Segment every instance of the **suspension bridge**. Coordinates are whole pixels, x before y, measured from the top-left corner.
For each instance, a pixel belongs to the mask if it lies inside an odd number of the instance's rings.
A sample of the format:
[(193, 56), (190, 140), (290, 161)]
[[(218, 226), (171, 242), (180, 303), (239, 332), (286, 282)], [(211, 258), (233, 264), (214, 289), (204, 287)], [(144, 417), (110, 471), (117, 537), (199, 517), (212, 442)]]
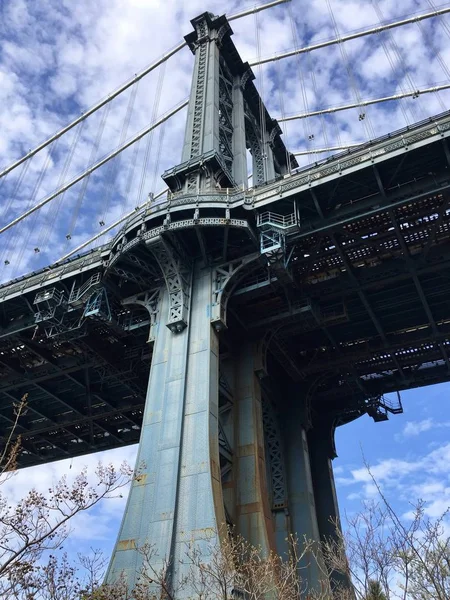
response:
[[(279, 0), (228, 16), (206, 12), (193, 19), (185, 39), (133, 78), (0, 172), (3, 215), (0, 227), (3, 283), (0, 287), (0, 433), (5, 440), (15, 426), (22, 439), (21, 468), (139, 442), (138, 463), (144, 465), (133, 484), (108, 573), (108, 582), (124, 574), (132, 588), (142, 559), (137, 549), (150, 540), (157, 549), (151, 564), (156, 571), (170, 558), (168, 579), (174, 587), (184, 578), (183, 551), (186, 543), (195, 543), (209, 560), (204, 540), (223, 540), (229, 525), (265, 552), (286, 553), (289, 534), (318, 540), (335, 535), (329, 518), (339, 518), (332, 472), (335, 429), (366, 413), (378, 422), (402, 411), (401, 390), (448, 381), (450, 370), (449, 250), (450, 226), (450, 116), (440, 95), (450, 88), (450, 75), (440, 52), (435, 52), (448, 80), (417, 88), (413, 80), (408, 88), (375, 98), (362, 97), (345, 48), (350, 41), (376, 36), (394, 69), (404, 60), (392, 31), (432, 21), (450, 35), (442, 6), (387, 23), (374, 0), (378, 25), (340, 36), (332, 5), (327, 1), (336, 38), (303, 46), (296, 41), (296, 20), (288, 1)], [(280, 114), (270, 115), (263, 93), (269, 78), (262, 66), (297, 60), (334, 45), (339, 48), (355, 102), (310, 108), (306, 100), (302, 112), (287, 115), (280, 96)], [(161, 114), (159, 110), (166, 62), (183, 50), (192, 52), (194, 67), (190, 95)], [(296, 48), (273, 56), (262, 56), (258, 14), (267, 9), (288, 11)], [(162, 190), (157, 188), (165, 124), (172, 119), (186, 119), (180, 162), (164, 169)], [(154, 71), (157, 75), (151, 120), (137, 133), (129, 135), (138, 88)], [(400, 104), (406, 126), (375, 137), (370, 105)], [(230, 22), (254, 17), (258, 59), (243, 61)], [(352, 110), (367, 139), (344, 142), (336, 113)], [(421, 100), (438, 97), (443, 112), (414, 120)], [(320, 568), (310, 560), (301, 572), (311, 590), (323, 585)], [(304, 149), (289, 146), (290, 122), (304, 123)], [(106, 151), (102, 142), (113, 114), (119, 143)], [(27, 393), (27, 412), (16, 425), (15, 405)], [(90, 138), (82, 169), (78, 149), (85, 146)], [(61, 172), (45, 178), (57, 162)], [(176, 597), (190, 597), (185, 588)], [(23, 275), (30, 264), (39, 267)]]

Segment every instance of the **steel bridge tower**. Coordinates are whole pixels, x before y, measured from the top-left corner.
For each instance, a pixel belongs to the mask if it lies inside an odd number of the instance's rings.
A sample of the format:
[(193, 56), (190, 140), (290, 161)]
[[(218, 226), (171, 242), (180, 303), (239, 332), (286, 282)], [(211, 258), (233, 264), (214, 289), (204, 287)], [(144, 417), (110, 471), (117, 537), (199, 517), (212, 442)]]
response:
[[(9, 439), (12, 431), (21, 436), (20, 468), (140, 442), (135, 476), (107, 576), (108, 583), (124, 576), (131, 591), (143, 566), (141, 548), (150, 543), (154, 549), (148, 570), (153, 573), (169, 562), (167, 577), (177, 600), (192, 597), (192, 589), (177, 584), (186, 578), (186, 545), (192, 545), (206, 563), (229, 535), (239, 534), (266, 553), (288, 554), (290, 534), (318, 543), (335, 535), (339, 519), (332, 468), (335, 428), (366, 414), (378, 422), (402, 411), (400, 391), (450, 380), (450, 145), (450, 111), (331, 156), (301, 169), (283, 144), (278, 123), (270, 117), (255, 87), (253, 73), (236, 51), (227, 19), (206, 12), (192, 21), (193, 31), (184, 39), (196, 58), (181, 163), (162, 174), (170, 191), (127, 215), (124, 227), (106, 244), (0, 285), (0, 439)], [(324, 576), (326, 564), (319, 551), (317, 561), (306, 555), (298, 573), (306, 590), (323, 590), (348, 581), (341, 573)], [(27, 393), (27, 413), (16, 423), (15, 404)], [(247, 186), (247, 163), (253, 170), (252, 187)], [(397, 400), (384, 397), (397, 391)]]
[[(287, 230), (297, 227), (296, 215), (275, 224), (268, 218), (262, 221), (262, 252), (240, 255), (230, 245), (233, 230), (235, 248), (240, 236), (255, 236), (251, 194), (247, 197), (238, 218), (231, 218), (226, 194), (247, 187), (247, 149), (253, 159), (253, 182), (256, 187), (284, 176), (296, 163), (281, 141), (279, 125), (269, 115), (253, 83), (254, 73), (241, 59), (231, 39), (232, 31), (226, 17), (204, 13), (191, 21), (194, 30), (185, 38), (195, 57), (195, 63), (181, 163), (162, 175), (178, 207), (193, 212), (194, 228), (201, 250), (201, 257), (190, 261), (181, 240), (168, 231), (173, 213), (169, 210), (156, 235), (145, 240), (146, 225), (142, 223), (140, 244), (144, 238), (149, 263), (157, 264), (163, 283), (125, 300), (125, 304), (145, 306), (152, 321), (148, 343), (154, 346), (137, 460), (139, 475), (134, 479), (107, 577), (111, 583), (124, 573), (131, 588), (135, 584), (141, 558), (137, 548), (149, 542), (156, 547), (151, 566), (157, 571), (170, 558), (170, 579), (174, 585), (185, 575), (182, 560), (188, 544), (196, 544), (208, 561), (208, 548), (228, 534), (229, 526), (265, 552), (273, 551), (283, 554), (288, 553), (287, 539), (290, 534), (318, 541), (333, 533), (330, 519), (339, 518), (330, 459), (334, 456), (333, 425), (325, 414), (319, 426), (312, 428), (305, 393), (300, 384), (289, 384), (279, 372), (270, 377), (266, 357), (270, 330), (248, 338), (236, 320), (227, 325), (227, 301), (243, 274), (249, 274), (259, 261), (269, 262), (280, 281), (289, 277), (284, 265), (283, 240)], [(211, 251), (210, 224), (222, 228), (223, 248), (220, 261)], [(312, 590), (321, 586), (319, 569), (309, 560), (302, 575)], [(133, 245), (137, 239), (125, 231), (109, 266)], [(182, 590), (177, 597), (190, 597), (189, 590)]]
[[(154, 549), (148, 570), (153, 573), (169, 562), (167, 577), (177, 600), (192, 597), (192, 588), (177, 585), (186, 577), (186, 545), (194, 546), (205, 564), (230, 534), (240, 534), (266, 554), (272, 551), (286, 557), (290, 534), (318, 543), (335, 535), (339, 519), (332, 468), (335, 428), (368, 413), (377, 422), (402, 411), (400, 391), (450, 380), (450, 111), (332, 156), (301, 169), (283, 144), (278, 123), (270, 117), (255, 87), (251, 68), (238, 57), (227, 18), (204, 13), (192, 21), (193, 30), (185, 40), (196, 58), (181, 163), (162, 174), (170, 192), (156, 202), (153, 198), (127, 216), (125, 226), (106, 244), (0, 285), (0, 439), (8, 440), (15, 431), (21, 438), (20, 468), (139, 442), (136, 473), (106, 579), (109, 583), (124, 576), (131, 591), (143, 566), (141, 548), (150, 543)], [(305, 555), (299, 575), (306, 590), (323, 590), (348, 580), (337, 572), (324, 576), (326, 564), (319, 551), (317, 561)], [(17, 423), (15, 405), (24, 394), (28, 395), (27, 413)], [(252, 162), (253, 186), (247, 187), (247, 163)], [(383, 396), (397, 391), (397, 401)]]

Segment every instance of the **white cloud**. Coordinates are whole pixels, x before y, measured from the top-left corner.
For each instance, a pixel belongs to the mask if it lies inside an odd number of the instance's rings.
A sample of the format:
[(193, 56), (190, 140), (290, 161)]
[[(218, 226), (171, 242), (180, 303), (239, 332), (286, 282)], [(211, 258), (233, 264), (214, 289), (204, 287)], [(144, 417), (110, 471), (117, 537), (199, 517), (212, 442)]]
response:
[(409, 438), (417, 436), (421, 433), (428, 431), (432, 429), (439, 429), (446, 428), (450, 427), (450, 422), (435, 421), (433, 418), (428, 418), (420, 421), (408, 421), (405, 425), (402, 431), (401, 436), (397, 436), (397, 439), (405, 438)]
[[(2, 2), (0, 76), (1, 114), (0, 165), (6, 165), (107, 94), (181, 40), (191, 29), (189, 20), (206, 9), (203, 0), (129, 1), (126, 6), (119, 0), (97, 1), (42, 0), (38, 3), (22, 0)], [(448, 22), (448, 16), (353, 41), (345, 45), (345, 57), (340, 46), (334, 46), (254, 70), (265, 100), (274, 116), (281, 114), (280, 89), (283, 96), (284, 112), (289, 114), (354, 101), (356, 92), (350, 81), (356, 82), (361, 98), (367, 98), (394, 93), (401, 87), (410, 88), (410, 79), (418, 86), (448, 79), (437, 58), (437, 50), (444, 59), (449, 58), (448, 37), (440, 22)], [(64, 236), (76, 210), (82, 215), (72, 233), (72, 248), (97, 231), (109, 197), (105, 180), (109, 172), (106, 167), (91, 178), (83, 204), (78, 208), (79, 186), (66, 193), (63, 201), (54, 201), (51, 206), (60, 208), (41, 213), (31, 222), (25, 222), (5, 235), (0, 256), (0, 279), (6, 279), (29, 270), (34, 270), (61, 256), (68, 247)], [(285, 124), (286, 138), (293, 150), (365, 140), (398, 128), (438, 111), (447, 104), (450, 94), (442, 93), (440, 103), (434, 95), (399, 104), (367, 107), (365, 122), (359, 122), (357, 109), (337, 114), (325, 120), (318, 117)], [(106, 218), (108, 224), (143, 200), (149, 191), (158, 191), (164, 186), (159, 178), (161, 172), (178, 162), (185, 117), (181, 114), (167, 123), (161, 147), (155, 133), (150, 154), (150, 167), (141, 182), (146, 141), (141, 142), (136, 160), (132, 149), (123, 154), (118, 177), (113, 187)], [(335, 29), (325, 0), (316, 0), (306, 3), (295, 2), (260, 13), (258, 17), (261, 33), (261, 54), (267, 55), (336, 36)], [(188, 95), (193, 61), (190, 51), (185, 49), (167, 63), (162, 92), (156, 114), (162, 114)], [(33, 190), (36, 178), (26, 177), (18, 195), (4, 218), (8, 220), (21, 213), (27, 206), (55, 188), (73, 137), (63, 140), (34, 197)], [(365, 0), (333, 0), (332, 7), (340, 34), (378, 25), (380, 15)], [(159, 72), (154, 72), (140, 83), (127, 136), (149, 123), (153, 110)], [(127, 92), (112, 103), (98, 155), (103, 155), (117, 145), (129, 96)], [(428, 0), (384, 0), (377, 3), (383, 20), (393, 20), (429, 10)], [(233, 21), (234, 40), (243, 58), (251, 60), (258, 54), (255, 38), (255, 17)], [(85, 168), (101, 117), (100, 113), (86, 124), (67, 178)], [(232, 13), (254, 5), (253, 0), (243, 2), (211, 0), (206, 8), (217, 13)], [(33, 250), (48, 230), (52, 232), (51, 244), (45, 239), (46, 252), (35, 254)], [(131, 193), (125, 198), (126, 183), (132, 164), (137, 164)], [(9, 176), (6, 189), (9, 194), (20, 170)], [(30, 167), (33, 171), (43, 163), (37, 156)], [(396, 40), (401, 59), (392, 48), (392, 40)], [(11, 261), (7, 269), (2, 266), (5, 258)], [(306, 141), (313, 132), (314, 142)]]
[[(32, 488), (45, 494), (65, 475), (69, 484), (80, 472), (83, 468), (87, 467), (89, 480), (94, 486), (96, 481), (95, 470), (99, 462), (106, 464), (113, 464), (117, 470), (124, 461), (133, 467), (136, 459), (137, 446), (133, 445), (108, 451), (50, 463), (44, 466), (33, 467), (20, 470), (11, 478), (0, 484), (0, 492), (13, 504), (17, 504)], [(128, 488), (122, 488), (113, 498), (105, 499), (89, 511), (80, 513), (70, 521), (71, 532), (70, 537), (71, 543), (76, 545), (77, 551), (88, 550), (90, 546), (99, 547), (106, 541), (109, 545), (115, 539), (128, 495)]]
[[(356, 469), (351, 469), (349, 474), (336, 478), (337, 486), (358, 488), (345, 496), (349, 500), (373, 499), (379, 495), (378, 486), (395, 507), (413, 505), (419, 500), (423, 500), (425, 504), (425, 512), (429, 517), (437, 518), (450, 508), (450, 443), (445, 443), (424, 455), (419, 452), (412, 453), (406, 458), (390, 458), (379, 461), (369, 467), (364, 466)], [(409, 515), (408, 510), (404, 514)]]
[(408, 421), (405, 426), (403, 430), (403, 435), (406, 437), (417, 436), (422, 432), (427, 431), (435, 426), (433, 420), (429, 418), (430, 419), (423, 420), (419, 422), (414, 422)]

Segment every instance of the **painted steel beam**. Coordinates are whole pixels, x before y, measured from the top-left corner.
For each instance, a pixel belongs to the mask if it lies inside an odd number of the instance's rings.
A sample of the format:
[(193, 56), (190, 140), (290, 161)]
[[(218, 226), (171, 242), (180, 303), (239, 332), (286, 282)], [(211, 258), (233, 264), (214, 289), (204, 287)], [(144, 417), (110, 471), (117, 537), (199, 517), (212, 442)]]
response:
[[(358, 295), (373, 323), (378, 334), (381, 338), (386, 349), (388, 352), (389, 345), (383, 328), (378, 318), (372, 308), (365, 293), (361, 287), (358, 279), (355, 274), (352, 266), (349, 261), (336, 236), (332, 233), (331, 238), (337, 249), (339, 255), (350, 277), (357, 289)], [(395, 355), (391, 354), (392, 359), (402, 379), (405, 380), (405, 375)]]
[[(427, 317), (432, 328), (433, 333), (436, 338), (439, 334), (437, 326), (428, 302), (417, 274), (408, 248), (406, 244), (401, 230), (398, 224), (398, 222), (393, 211), (389, 211), (390, 215), (398, 237), (398, 239), (404, 253), (406, 261), (419, 297)], [(443, 344), (438, 341), (438, 346), (450, 372), (450, 362), (448, 354)]]
[[(435, 337), (439, 334), (436, 324), (429, 305), (424, 293), (415, 269), (408, 246), (405, 241), (404, 237), (393, 209), (389, 209), (388, 213), (394, 226), (398, 241), (401, 247), (409, 270), (410, 270), (412, 278), (421, 302), (431, 326)], [(375, 164), (373, 168), (379, 189), (382, 196), (386, 199), (386, 192), (378, 169)], [(449, 357), (445, 348), (440, 342), (439, 347), (450, 372), (450, 366)]]
[[(20, 343), (24, 345), (39, 357), (52, 365), (56, 368), (58, 373), (62, 375), (77, 386), (82, 389), (85, 394), (87, 399), (89, 399), (90, 393), (99, 400), (111, 409), (115, 408), (111, 403), (102, 396), (97, 393), (90, 390), (90, 384), (87, 382), (84, 383), (78, 379), (75, 375), (68, 373), (61, 372), (56, 361), (53, 357), (51, 353), (44, 348), (40, 347), (32, 342), (23, 338), (20, 338)], [(117, 441), (119, 445), (123, 445), (123, 441), (121, 437), (105, 426), (97, 424), (98, 427), (109, 434)], [(84, 369), (85, 373), (89, 371), (89, 366), (80, 365), (80, 369)], [(90, 421), (91, 427), (93, 423), (92, 418)]]
[(333, 216), (327, 215), (322, 221), (322, 219), (308, 223), (308, 229), (296, 233), (291, 236), (292, 241), (297, 241), (313, 235), (322, 234), (328, 234), (354, 222), (361, 219), (377, 215), (385, 211), (390, 208), (392, 209), (400, 207), (409, 203), (413, 203), (427, 197), (446, 192), (450, 189), (450, 180), (447, 173), (443, 173), (438, 176), (431, 178), (427, 181), (416, 182), (408, 186), (403, 190), (404, 196), (399, 199), (400, 193), (390, 192), (385, 199), (380, 195), (355, 203), (352, 208), (347, 210), (339, 215)]
[[(55, 447), (68, 457), (70, 454), (68, 450), (59, 444), (58, 440), (55, 440), (45, 437), (41, 431), (37, 431), (33, 432), (33, 430), (25, 427), (23, 418), (17, 422), (6, 415), (2, 410), (0, 413), (1, 418), (5, 419), (13, 426), (18, 427), (21, 438), (25, 440), (24, 448), (29, 450), (29, 445), (27, 445), (26, 439), (31, 436), (40, 438), (45, 442)], [(30, 410), (35, 413), (38, 417), (50, 420), (46, 416), (38, 412), (32, 405), (27, 407), (27, 411)], [(13, 405), (19, 402), (14, 396), (6, 392), (1, 392), (6, 396), (12, 400)], [(59, 426), (53, 422), (53, 429), (62, 429), (71, 435), (74, 435), (70, 431), (64, 428), (64, 426)], [(40, 460), (42, 460), (37, 453), (33, 452)]]
[[(43, 392), (48, 396), (57, 401), (60, 405), (65, 407), (75, 414), (79, 417), (83, 415), (78, 407), (72, 402), (70, 402), (66, 395), (62, 396), (52, 391), (49, 387), (37, 382), (36, 380), (31, 379), (23, 373), (21, 369), (18, 369), (11, 365), (7, 365), (9, 369), (16, 373), (25, 377), (25, 385), (30, 385)], [(97, 424), (97, 426), (105, 432), (107, 430), (101, 425)], [(115, 436), (116, 439), (121, 445), (122, 441), (119, 437)], [(31, 397), (30, 408), (34, 410)], [(92, 450), (95, 450), (95, 446), (91, 443), (90, 445)], [(42, 414), (47, 419), (51, 420), (49, 416)], [(0, 390), (0, 392), (5, 393), (5, 390)], [(109, 436), (111, 434), (107, 432)]]

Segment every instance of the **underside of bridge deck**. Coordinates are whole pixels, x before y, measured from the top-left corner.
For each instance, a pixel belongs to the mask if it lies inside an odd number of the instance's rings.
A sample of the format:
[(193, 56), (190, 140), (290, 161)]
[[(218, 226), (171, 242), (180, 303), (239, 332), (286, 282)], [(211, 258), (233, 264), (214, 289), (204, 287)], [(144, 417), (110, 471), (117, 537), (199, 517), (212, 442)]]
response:
[[(186, 575), (181, 556), (185, 543), (194, 543), (205, 562), (212, 558), (206, 542), (223, 541), (231, 526), (264, 552), (288, 553), (286, 542), (291, 534), (318, 542), (331, 535), (330, 518), (339, 519), (331, 465), (336, 427), (367, 413), (380, 422), (403, 410), (399, 391), (450, 379), (450, 150), (450, 117), (447, 113), (300, 170), (282, 142), (278, 123), (271, 119), (253, 83), (254, 75), (237, 53), (226, 18), (205, 13), (192, 21), (194, 31), (185, 38), (196, 59), (181, 163), (162, 175), (170, 190), (164, 202), (150, 203), (133, 215), (111, 242), (90, 252), (0, 286), (0, 437), (21, 436), (19, 468), (139, 442), (138, 461), (144, 465), (134, 481), (107, 577), (109, 583), (125, 572), (130, 590), (142, 565), (138, 548), (150, 540), (156, 547), (150, 570), (169, 563), (169, 581), (176, 586)], [(304, 557), (308, 589), (327, 589), (339, 575), (323, 580), (320, 554), (317, 562)], [(246, 151), (252, 154), (255, 187), (247, 190)], [(25, 397), (26, 409), (17, 420), (17, 405)], [(191, 598), (189, 588), (176, 598)]]
[[(246, 228), (235, 227), (231, 219), (223, 219), (223, 207), (212, 206), (201, 209), (199, 219), (192, 219), (191, 207), (176, 212), (176, 221), (187, 226), (169, 229), (163, 234), (173, 247), (181, 247), (191, 260), (200, 260), (209, 265), (232, 264), (248, 256), (233, 287), (228, 306), (228, 330), (221, 333), (225, 350), (242, 340), (265, 340), (271, 362), (276, 362), (288, 378), (314, 390), (313, 410), (331, 412), (341, 424), (366, 412), (379, 419), (391, 408), (382, 396), (389, 392), (445, 381), (449, 378), (450, 326), (449, 296), (450, 228), (449, 152), (445, 138), (307, 189), (267, 207), (286, 218), (296, 206), (298, 225), (285, 236), (282, 252), (261, 253), (255, 212), (236, 205), (230, 215), (236, 221), (249, 223)], [(16, 429), (24, 441), (20, 464), (24, 466), (138, 442), (153, 346), (147, 342), (151, 320), (145, 305), (123, 306), (123, 300), (162, 285), (162, 272), (144, 245), (135, 245), (131, 251), (121, 254), (111, 267), (94, 253), (67, 263), (47, 284), (52, 268), (0, 288), (0, 429), (5, 437), (15, 422), (15, 405), (24, 394), (28, 394), (28, 410)], [(63, 303), (56, 294), (47, 298), (56, 289), (67, 296)], [(166, 215), (154, 215), (152, 224), (162, 223)], [(201, 218), (211, 223), (202, 227)]]

